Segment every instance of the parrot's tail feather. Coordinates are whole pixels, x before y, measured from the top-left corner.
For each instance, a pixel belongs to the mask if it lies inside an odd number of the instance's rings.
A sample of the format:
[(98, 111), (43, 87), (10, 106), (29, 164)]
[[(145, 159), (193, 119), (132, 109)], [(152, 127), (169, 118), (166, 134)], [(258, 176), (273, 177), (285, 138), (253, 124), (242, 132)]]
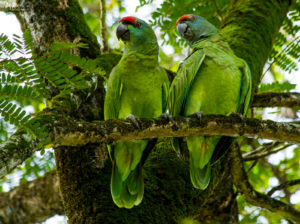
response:
[(158, 139), (156, 138), (152, 139), (149, 140), (145, 149), (143, 152), (143, 154), (141, 160), (141, 165), (143, 166), (151, 151), (154, 147), (156, 144)]
[(190, 162), (190, 173), (191, 181), (194, 187), (198, 189), (205, 190), (209, 184), (210, 180), (211, 167), (210, 164), (208, 164), (201, 169), (201, 168), (195, 166), (193, 162)]
[(228, 150), (231, 146), (235, 138), (232, 137), (222, 136), (217, 145), (216, 146), (211, 159), (211, 165), (212, 165), (220, 159)]
[(184, 150), (183, 145), (183, 138), (173, 138), (171, 144), (172, 142), (172, 146), (175, 152), (180, 155), (183, 155)]
[(129, 209), (133, 207), (134, 205), (138, 205), (141, 203), (143, 196), (144, 191), (144, 187), (142, 171), (142, 167), (141, 163), (132, 171), (131, 171), (126, 180), (122, 181), (122, 177), (118, 171), (117, 167), (113, 162), (113, 168), (111, 182), (111, 192), (113, 200), (116, 205), (121, 208), (124, 207)]

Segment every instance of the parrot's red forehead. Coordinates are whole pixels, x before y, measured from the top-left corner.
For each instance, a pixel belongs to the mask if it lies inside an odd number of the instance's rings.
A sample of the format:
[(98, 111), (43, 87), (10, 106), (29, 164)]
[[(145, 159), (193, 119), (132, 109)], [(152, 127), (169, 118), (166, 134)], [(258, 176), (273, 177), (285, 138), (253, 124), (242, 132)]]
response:
[(121, 18), (120, 22), (121, 22), (125, 21), (130, 23), (133, 24), (136, 22), (137, 18), (136, 17), (129, 16)]
[(194, 20), (198, 19), (194, 16), (192, 15), (183, 15), (185, 16), (181, 16), (176, 22), (176, 25), (181, 21)]
[(182, 21), (190, 20), (190, 15), (183, 15), (185, 16), (181, 16), (176, 22), (177, 25), (180, 21)]

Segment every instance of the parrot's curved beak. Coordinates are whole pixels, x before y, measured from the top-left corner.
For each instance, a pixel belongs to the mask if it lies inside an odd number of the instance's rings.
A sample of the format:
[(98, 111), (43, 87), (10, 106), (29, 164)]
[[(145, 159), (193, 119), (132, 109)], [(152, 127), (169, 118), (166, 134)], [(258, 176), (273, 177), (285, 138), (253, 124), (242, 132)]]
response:
[(188, 40), (190, 40), (193, 36), (193, 34), (189, 26), (184, 22), (179, 22), (177, 25), (177, 30), (181, 36)]
[(122, 21), (118, 26), (116, 32), (116, 34), (118, 39), (122, 39), (124, 41), (129, 41), (130, 39), (130, 32), (127, 25), (122, 23)]

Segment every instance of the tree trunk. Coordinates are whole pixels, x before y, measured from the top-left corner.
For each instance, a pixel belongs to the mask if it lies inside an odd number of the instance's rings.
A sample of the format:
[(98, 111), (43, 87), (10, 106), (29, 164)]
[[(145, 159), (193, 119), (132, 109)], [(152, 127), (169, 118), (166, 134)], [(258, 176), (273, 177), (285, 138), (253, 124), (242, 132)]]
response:
[[(142, 204), (130, 210), (117, 208), (113, 203), (110, 193), (110, 184), (111, 166), (105, 145), (96, 145), (90, 144), (83, 147), (59, 147), (55, 149), (55, 155), (62, 199), (65, 211), (70, 223), (169, 223), (181, 223), (185, 220), (196, 220), (202, 223), (213, 223), (217, 221), (224, 223), (238, 223), (238, 215), (236, 197), (233, 187), (233, 180), (231, 176), (228, 162), (226, 158), (221, 161), (213, 167), (211, 183), (206, 191), (201, 191), (194, 189), (190, 182), (188, 161), (187, 156), (179, 157), (172, 151), (168, 141), (160, 141), (151, 153), (145, 165), (145, 192)], [(233, 0), (230, 8), (221, 28), (222, 33), (237, 55), (247, 61), (252, 71), (255, 90), (260, 79), (261, 72), (271, 50), (272, 43), (288, 10), (291, 1), (285, 0)], [(100, 55), (100, 47), (84, 21), (82, 12), (76, 0), (19, 0), (23, 21), (33, 34), (37, 52), (44, 52), (53, 41), (85, 42), (90, 48), (81, 50), (77, 53), (85, 57), (94, 58)], [(79, 102), (78, 109), (72, 106), (71, 97), (66, 97), (59, 99), (60, 103), (54, 106), (64, 108), (63, 113), (89, 121), (103, 118), (103, 109), (104, 89), (100, 79), (97, 91), (85, 101), (84, 95)], [(108, 70), (116, 63), (118, 56), (109, 55), (104, 57), (98, 62)]]

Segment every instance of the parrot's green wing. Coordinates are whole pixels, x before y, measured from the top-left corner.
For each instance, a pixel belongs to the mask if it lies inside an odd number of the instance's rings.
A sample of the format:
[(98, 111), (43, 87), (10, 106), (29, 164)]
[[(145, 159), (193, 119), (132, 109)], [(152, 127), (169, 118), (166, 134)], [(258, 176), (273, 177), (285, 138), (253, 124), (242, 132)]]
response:
[[(179, 67), (177, 74), (173, 81), (170, 89), (170, 93), (168, 106), (169, 112), (172, 116), (182, 115), (183, 117), (185, 108), (186, 102), (187, 97), (196, 75), (198, 72), (205, 57), (204, 51), (199, 50), (195, 50), (188, 58), (192, 57), (194, 60), (185, 60), (184, 64)], [(174, 150), (179, 154), (182, 150), (182, 138), (173, 138), (172, 143)]]
[(251, 97), (252, 86), (252, 82), (251, 73), (249, 68), (245, 61), (243, 61), (243, 65), (245, 65), (241, 68), (242, 74), (241, 87), (240, 94), (240, 98), (238, 112), (242, 114), (244, 116), (246, 115), (249, 105)]
[(106, 95), (104, 106), (104, 119), (106, 120), (111, 119), (118, 118), (120, 105), (120, 100), (122, 92), (122, 84), (120, 79), (118, 76), (117, 67), (115, 67), (112, 71), (109, 78), (107, 86)]
[(203, 51), (197, 51), (193, 52), (189, 57), (193, 57), (193, 60), (185, 60), (184, 64), (180, 67), (175, 78), (174, 79), (170, 89), (169, 108), (170, 114), (173, 116), (179, 115), (183, 115), (184, 110), (186, 101), (186, 98), (193, 83), (195, 77), (198, 72), (205, 57), (205, 55)]
[[(121, 81), (118, 76), (117, 67), (115, 67), (112, 71), (109, 78), (107, 86), (106, 95), (104, 105), (104, 119), (106, 120), (111, 119), (118, 118), (120, 105), (120, 100), (122, 92), (122, 85)], [(112, 158), (111, 156), (112, 150), (112, 146), (108, 145), (107, 145), (110, 157)]]
[[(240, 115), (246, 116), (251, 97), (252, 84), (251, 73), (249, 68), (246, 62), (238, 58), (238, 60), (241, 60), (243, 65), (240, 69), (242, 74), (241, 84), (240, 91), (240, 97), (239, 104), (237, 109), (237, 113), (242, 114)], [(223, 136), (219, 141), (216, 147), (211, 160), (211, 164), (214, 164), (229, 148), (235, 138), (226, 136)]]
[(159, 71), (162, 75), (164, 79), (164, 81), (162, 87), (162, 109), (163, 113), (166, 112), (168, 104), (169, 94), (169, 81), (168, 76), (166, 72), (163, 68), (162, 69), (160, 66)]

